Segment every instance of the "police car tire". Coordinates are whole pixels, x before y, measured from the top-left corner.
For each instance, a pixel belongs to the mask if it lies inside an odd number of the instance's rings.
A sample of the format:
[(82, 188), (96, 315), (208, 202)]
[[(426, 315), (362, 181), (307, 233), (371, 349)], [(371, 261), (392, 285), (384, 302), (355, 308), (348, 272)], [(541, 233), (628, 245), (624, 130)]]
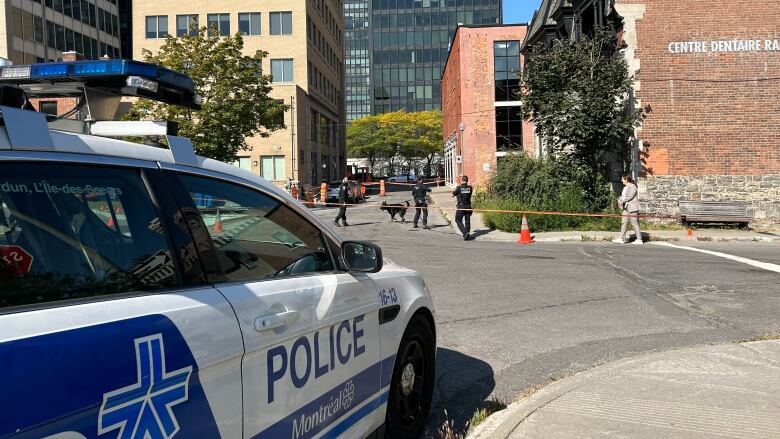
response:
[[(419, 438), (425, 428), (432, 398), (435, 374), (435, 337), (429, 321), (421, 315), (415, 315), (410, 321), (404, 334), (397, 354), (389, 391), (385, 428), (385, 438), (390, 439)], [(404, 370), (409, 363), (415, 367), (415, 383), (410, 394), (406, 397), (403, 392), (401, 381)]]

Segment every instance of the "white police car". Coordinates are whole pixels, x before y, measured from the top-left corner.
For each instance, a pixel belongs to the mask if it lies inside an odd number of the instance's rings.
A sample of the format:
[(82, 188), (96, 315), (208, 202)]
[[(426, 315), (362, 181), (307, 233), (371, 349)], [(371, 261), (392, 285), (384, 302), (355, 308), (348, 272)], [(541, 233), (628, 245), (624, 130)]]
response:
[[(434, 311), (430, 296), (419, 274), (383, 260), (380, 248), (370, 244), (344, 241), (298, 202), (257, 176), (227, 164), (195, 156), (187, 140), (168, 135), (169, 149), (48, 129), (43, 114), (21, 109), (26, 97), (14, 95), (16, 88), (2, 87), (2, 126), (0, 135), (0, 437), (51, 438), (245, 438), (418, 437), (423, 430), (433, 391), (435, 343)], [(35, 84), (40, 72), (66, 96), (64, 83), (70, 81), (112, 89), (118, 77), (125, 85), (122, 93), (185, 102), (176, 88), (188, 90), (187, 82), (172, 72), (142, 63), (114, 61), (18, 66), (0, 76), (17, 85)]]

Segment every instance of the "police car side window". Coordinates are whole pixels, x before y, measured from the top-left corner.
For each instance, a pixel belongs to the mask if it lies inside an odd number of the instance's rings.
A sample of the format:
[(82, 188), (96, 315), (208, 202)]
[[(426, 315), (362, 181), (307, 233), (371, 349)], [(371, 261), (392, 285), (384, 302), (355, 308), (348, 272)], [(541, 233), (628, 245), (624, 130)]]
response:
[(281, 202), (252, 189), (220, 181), (187, 175), (179, 175), (182, 182), (202, 216), (216, 249), (217, 255), (227, 281), (249, 281), (275, 277), (299, 275), (318, 272), (333, 271), (334, 267), (325, 238), (320, 230)]
[(157, 290), (179, 285), (179, 279), (160, 219), (139, 171), (127, 169), (25, 163), (21, 164), (0, 164), (0, 285), (0, 308), (135, 291)]

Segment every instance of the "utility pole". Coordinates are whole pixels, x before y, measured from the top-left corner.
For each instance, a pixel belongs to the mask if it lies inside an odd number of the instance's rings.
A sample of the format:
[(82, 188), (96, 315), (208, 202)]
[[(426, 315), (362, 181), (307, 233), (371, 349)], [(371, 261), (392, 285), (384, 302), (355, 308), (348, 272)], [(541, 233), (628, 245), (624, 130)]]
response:
[(296, 181), (296, 171), (295, 167), (296, 161), (295, 130), (295, 97), (291, 95), (291, 102), (290, 106), (291, 118), (290, 117), (291, 123), (290, 129), (291, 139), (291, 155), (290, 153), (291, 161), (291, 180)]

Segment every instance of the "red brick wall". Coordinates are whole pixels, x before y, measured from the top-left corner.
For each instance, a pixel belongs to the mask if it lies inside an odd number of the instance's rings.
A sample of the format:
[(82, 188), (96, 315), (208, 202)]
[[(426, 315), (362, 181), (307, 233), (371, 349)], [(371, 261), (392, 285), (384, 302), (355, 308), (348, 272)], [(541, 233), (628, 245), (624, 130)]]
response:
[[(454, 132), (459, 132), (459, 148), (462, 148), (463, 163), (459, 173), (467, 175), (475, 186), (484, 186), (495, 169), (496, 163), (496, 134), (494, 100), (494, 75), (493, 42), (505, 40), (524, 40), (527, 27), (523, 25), (510, 26), (482, 27), (461, 27), (456, 34), (442, 80), (442, 105), (444, 121), (444, 128), (443, 132), (445, 140)], [(462, 122), (465, 128), (461, 137), (458, 125)], [(523, 128), (533, 133), (530, 124), (525, 123)], [(485, 171), (485, 164), (489, 165), (489, 170)]]
[(780, 39), (780, 1), (692, 0), (618, 0), (623, 4), (644, 4), (646, 8), (643, 18), (637, 22), (637, 57), (641, 64), (638, 78), (642, 87), (637, 94), (642, 106), (649, 105), (652, 109), (641, 130), (640, 137), (647, 149), (646, 173), (650, 176), (677, 175), (763, 175), (780, 173), (780, 81), (744, 81), (753, 79), (780, 77), (780, 51), (671, 54), (667, 46), (673, 42), (762, 39)]
[(443, 134), (445, 142), (454, 132), (458, 130), (462, 105), (461, 104), (461, 61), (460, 32), (457, 32), (453, 41), (448, 61), (443, 74), (441, 86), (442, 102), (443, 128)]

